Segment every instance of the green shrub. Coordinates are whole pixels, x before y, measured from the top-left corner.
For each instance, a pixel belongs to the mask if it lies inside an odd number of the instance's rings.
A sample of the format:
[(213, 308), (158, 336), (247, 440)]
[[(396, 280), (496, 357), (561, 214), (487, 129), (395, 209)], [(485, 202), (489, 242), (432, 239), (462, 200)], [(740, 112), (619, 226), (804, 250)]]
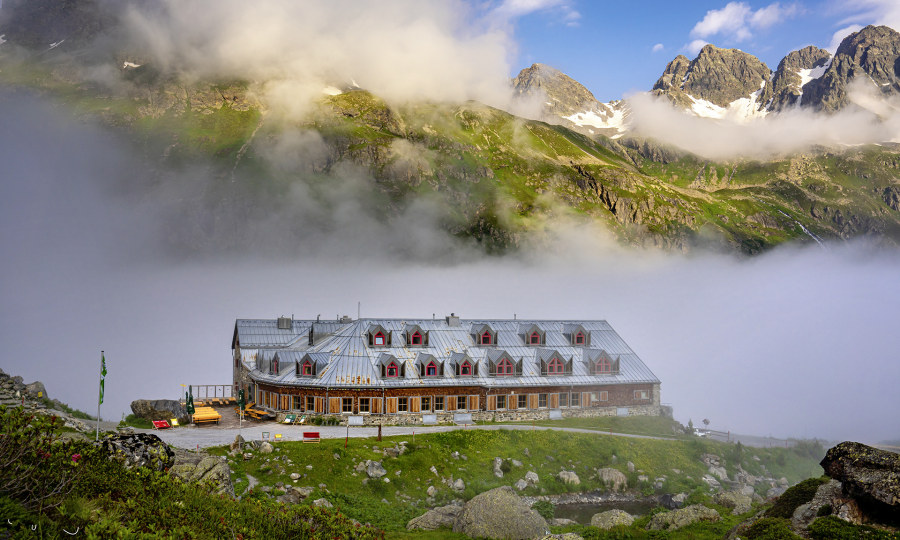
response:
[(554, 518), (555, 508), (553, 504), (547, 501), (539, 500), (532, 505), (532, 509), (536, 511), (543, 517), (547, 520), (550, 520)]
[(507, 459), (503, 459), (500, 466), (501, 471), (505, 474), (507, 474), (511, 472), (512, 468), (511, 460)]
[(755, 522), (748, 528), (743, 537), (749, 540), (791, 540), (801, 538), (790, 530), (789, 521), (783, 518), (765, 517)]
[(143, 429), (152, 429), (153, 427), (152, 423), (148, 420), (144, 418), (139, 417), (133, 414), (128, 414), (124, 419), (124, 423), (129, 426), (136, 428)]
[(808, 530), (810, 537), (816, 540), (896, 540), (900, 539), (900, 532), (890, 532), (863, 525), (854, 525), (834, 516), (819, 517), (809, 525)]
[(824, 476), (819, 478), (811, 478), (803, 481), (796, 485), (789, 488), (782, 494), (771, 508), (764, 514), (769, 517), (791, 518), (796, 508), (812, 500), (818, 488), (830, 479)]
[(832, 511), (832, 506), (829, 504), (825, 504), (820, 507), (817, 512), (817, 516), (820, 517), (827, 516), (831, 515)]

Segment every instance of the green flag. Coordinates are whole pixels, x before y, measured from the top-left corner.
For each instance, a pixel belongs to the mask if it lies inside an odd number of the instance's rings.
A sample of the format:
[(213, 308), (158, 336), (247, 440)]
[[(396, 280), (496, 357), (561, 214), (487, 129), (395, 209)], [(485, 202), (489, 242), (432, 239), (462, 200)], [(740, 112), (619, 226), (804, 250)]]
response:
[(99, 403), (97, 404), (102, 404), (103, 402), (105, 386), (105, 378), (107, 371), (105, 361), (105, 355), (101, 352), (101, 375), (99, 395)]

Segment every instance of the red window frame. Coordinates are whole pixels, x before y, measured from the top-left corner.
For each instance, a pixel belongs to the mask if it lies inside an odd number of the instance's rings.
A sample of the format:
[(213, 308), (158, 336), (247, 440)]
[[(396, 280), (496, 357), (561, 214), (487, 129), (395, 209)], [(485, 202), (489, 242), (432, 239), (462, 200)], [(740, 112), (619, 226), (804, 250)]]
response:
[[(392, 360), (386, 367), (386, 377), (399, 377), (399, 368)], [(393, 370), (393, 375), (392, 373)]]
[(611, 363), (608, 359), (604, 358), (599, 358), (595, 364), (595, 373), (611, 373)]
[(410, 343), (413, 345), (421, 345), (422, 343), (422, 334), (417, 331), (410, 336)]
[(557, 357), (553, 357), (548, 364), (548, 373), (553, 374), (562, 374), (564, 371), (564, 365)]
[(425, 375), (428, 376), (437, 376), (437, 365), (432, 361), (426, 366), (425, 371)]
[(302, 374), (305, 375), (312, 375), (312, 366), (311, 362), (308, 360), (303, 363), (302, 368)]
[(583, 345), (585, 342), (585, 337), (583, 333), (582, 332), (578, 332), (575, 337), (575, 344), (578, 345)]
[(278, 360), (276, 359), (274, 359), (272, 363), (272, 367), (273, 373), (277, 374), (279, 373)]
[[(381, 346), (385, 345), (386, 341), (385, 340), (385, 336), (382, 332), (378, 331), (373, 337), (373, 344), (376, 346)], [(379, 343), (379, 339), (380, 337), (380, 341)]]
[(493, 337), (489, 331), (485, 331), (480, 337), (481, 337), (480, 344), (483, 345), (491, 345), (492, 343), (492, 337)]
[(535, 331), (536, 332), (532, 332), (529, 338), (529, 344), (533, 345), (540, 344), (541, 342), (541, 338), (539, 333)]
[(509, 376), (514, 374), (514, 366), (512, 362), (507, 358), (503, 358), (497, 365), (497, 376)]
[(460, 365), (460, 375), (471, 375), (472, 373), (472, 367), (469, 361), (467, 360)]

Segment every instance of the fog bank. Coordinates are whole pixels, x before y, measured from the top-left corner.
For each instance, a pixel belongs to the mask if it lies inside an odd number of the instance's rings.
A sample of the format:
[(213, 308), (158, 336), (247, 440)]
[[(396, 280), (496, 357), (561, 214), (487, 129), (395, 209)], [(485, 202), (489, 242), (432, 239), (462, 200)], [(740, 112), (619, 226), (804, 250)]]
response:
[[(678, 256), (619, 248), (594, 230), (560, 228), (561, 239), (538, 252), (501, 258), (477, 257), (442, 234), (427, 211), (411, 211), (392, 224), (378, 224), (348, 189), (344, 210), (316, 232), (320, 240), (297, 247), (281, 238), (277, 257), (226, 239), (247, 229), (262, 238), (292, 224), (285, 214), (272, 225), (265, 225), (266, 209), (229, 222), (222, 209), (197, 204), (217, 183), (202, 166), (180, 171), (153, 171), (120, 139), (90, 124), (76, 122), (41, 100), (0, 93), (0, 161), (5, 179), (0, 185), (0, 336), (7, 348), (2, 370), (46, 383), (49, 395), (91, 413), (95, 412), (100, 349), (106, 350), (108, 370), (103, 418), (117, 420), (135, 398), (176, 398), (182, 384), (230, 384), (230, 342), (235, 318), (355, 316), (358, 301), (365, 317), (440, 317), (452, 311), (466, 317), (607, 319), (662, 381), (662, 402), (673, 404), (678, 421), (710, 419), (712, 428), (752, 434), (878, 441), (900, 434), (900, 397), (895, 388), (900, 372), (896, 308), (900, 303), (899, 256), (856, 245), (834, 245), (830, 250), (785, 248), (750, 260), (717, 255)], [(441, 257), (424, 249), (401, 250), (410, 237), (461, 256)], [(302, 206), (302, 195), (284, 204), (302, 224), (315, 205)], [(189, 224), (205, 230), (194, 249), (181, 233)], [(359, 239), (380, 238), (377, 250)], [(365, 186), (364, 175), (352, 181)]]

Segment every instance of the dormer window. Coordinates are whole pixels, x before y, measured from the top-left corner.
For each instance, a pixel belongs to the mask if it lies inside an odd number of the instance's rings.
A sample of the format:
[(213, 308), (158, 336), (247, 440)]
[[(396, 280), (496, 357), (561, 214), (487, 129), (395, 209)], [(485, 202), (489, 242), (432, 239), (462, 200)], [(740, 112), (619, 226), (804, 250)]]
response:
[(503, 358), (497, 366), (497, 376), (508, 376), (513, 375), (514, 371), (514, 366), (512, 362), (507, 358)]
[(594, 368), (595, 373), (611, 373), (612, 369), (611, 363), (609, 359), (605, 356), (601, 356), (595, 363)]
[(465, 360), (460, 366), (460, 375), (471, 375), (472, 373), (472, 366), (468, 360)]
[(437, 376), (438, 370), (437, 365), (432, 361), (426, 366), (425, 373), (426, 376)]
[(575, 338), (574, 341), (576, 345), (584, 345), (585, 343), (585, 338), (584, 333), (580, 332), (579, 332), (575, 334)]
[(399, 368), (394, 362), (390, 362), (386, 367), (386, 377), (398, 377), (399, 373)]
[(559, 359), (554, 357), (548, 364), (548, 373), (552, 375), (555, 374), (564, 374), (564, 365)]
[(483, 345), (489, 345), (493, 344), (492, 341), (492, 336), (490, 332), (489, 331), (485, 331), (480, 337), (480, 344)]
[(410, 344), (413, 345), (421, 345), (422, 343), (422, 336), (420, 332), (416, 331), (410, 336)]
[(302, 371), (301, 370), (302, 375), (309, 376), (313, 375), (313, 368), (312, 363), (309, 359), (303, 363), (301, 367)]
[(373, 341), (374, 345), (379, 346), (384, 346), (385, 344), (385, 337), (383, 333), (379, 331), (380, 332), (376, 333), (373, 337)]
[(529, 339), (529, 344), (532, 345), (537, 345), (541, 344), (541, 337), (539, 333), (535, 331), (530, 334)]

